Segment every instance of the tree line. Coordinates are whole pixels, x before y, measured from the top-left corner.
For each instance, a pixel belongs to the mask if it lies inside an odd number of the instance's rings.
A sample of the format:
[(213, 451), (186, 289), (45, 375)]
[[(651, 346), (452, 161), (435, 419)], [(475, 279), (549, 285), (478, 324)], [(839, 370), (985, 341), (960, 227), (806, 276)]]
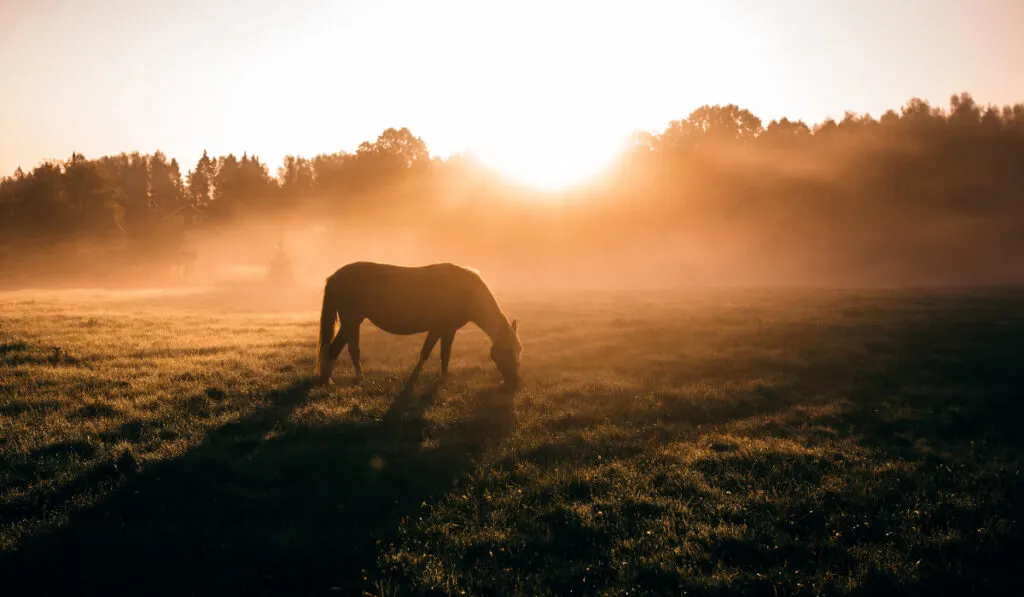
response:
[(247, 213), (286, 208), (315, 194), (340, 198), (423, 171), (431, 163), (426, 144), (406, 128), (385, 130), (375, 142), (363, 142), (355, 153), (340, 152), (307, 158), (288, 155), (274, 177), (257, 155), (210, 157), (206, 151), (185, 175), (179, 163), (159, 151), (147, 156), (136, 152), (90, 159), (77, 152), (65, 161), (46, 161), (26, 173), (20, 168), (0, 181), (0, 228), (9, 234), (36, 236), (79, 234), (116, 234), (145, 235), (160, 227), (160, 223), (171, 218), (188, 226), (194, 222), (225, 222)]
[[(584, 200), (573, 208), (580, 221), (577, 242), (601, 227), (586, 217), (613, 209), (620, 236), (682, 235), (715, 245), (709, 234), (745, 234), (750, 248), (759, 243), (798, 252), (807, 251), (811, 237), (834, 253), (858, 248), (863, 259), (871, 247), (880, 252), (925, 250), (924, 245), (898, 242), (923, 233), (925, 221), (986, 221), (972, 232), (989, 238), (946, 237), (947, 243), (999, 243), (1015, 249), (1024, 218), (1024, 104), (998, 106), (978, 104), (967, 92), (951, 96), (948, 107), (933, 106), (917, 97), (879, 117), (852, 113), (813, 125), (784, 118), (764, 124), (756, 115), (736, 105), (703, 106), (659, 132), (637, 132), (600, 184), (576, 191), (598, 197), (589, 208)], [(478, 201), (445, 217), (469, 219), (501, 205), (479, 205), (479, 201), (497, 193), (495, 179), (466, 156), (432, 160), (425, 142), (407, 129), (391, 129), (352, 152), (286, 157), (274, 176), (256, 155), (203, 156), (187, 171), (159, 151), (150, 155), (135, 153), (89, 159), (76, 152), (64, 162), (51, 161), (0, 179), (0, 232), (7, 238), (125, 237), (139, 243), (173, 240), (191, 229), (230, 222), (249, 215), (313, 210), (340, 217), (385, 209), (396, 204), (409, 213), (432, 213), (457, 186)], [(502, 196), (537, 192), (504, 189)], [(866, 244), (874, 229), (879, 237)]]

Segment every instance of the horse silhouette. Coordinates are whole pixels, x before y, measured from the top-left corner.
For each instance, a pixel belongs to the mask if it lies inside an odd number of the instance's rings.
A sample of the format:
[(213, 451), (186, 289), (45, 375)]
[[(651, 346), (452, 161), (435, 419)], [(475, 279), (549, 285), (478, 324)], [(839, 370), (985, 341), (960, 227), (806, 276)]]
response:
[[(468, 323), (473, 322), (488, 335), (492, 343), (490, 355), (507, 385), (518, 386), (521, 348), (516, 320), (509, 322), (492, 293), (476, 270), (449, 263), (440, 263), (417, 267), (410, 267), (368, 262), (356, 262), (344, 266), (327, 278), (324, 292), (314, 374), (320, 383), (330, 380), (332, 364), (347, 344), (357, 378), (361, 377), (359, 331), (362, 322), (367, 319), (380, 329), (396, 335), (427, 333), (418, 361), (409, 378), (409, 384), (415, 380), (437, 342), (441, 341), (441, 379), (446, 378), (454, 335)], [(334, 335), (336, 318), (340, 321), (340, 330)]]

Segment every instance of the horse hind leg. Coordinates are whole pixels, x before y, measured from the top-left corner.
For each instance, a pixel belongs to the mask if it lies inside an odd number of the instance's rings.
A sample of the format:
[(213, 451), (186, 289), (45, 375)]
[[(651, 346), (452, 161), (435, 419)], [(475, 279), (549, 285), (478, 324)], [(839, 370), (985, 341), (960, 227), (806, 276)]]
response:
[(347, 319), (343, 319), (339, 331), (331, 343), (328, 355), (330, 363), (339, 357), (347, 344), (349, 353), (353, 363), (356, 377), (361, 377), (359, 338), (359, 334), (360, 322)]
[(332, 362), (337, 359), (341, 352), (349, 341), (350, 332), (349, 329), (350, 325), (343, 320), (339, 330), (339, 331), (331, 343), (329, 349), (329, 362)]
[(362, 377), (360, 358), (359, 336), (360, 324), (358, 323), (349, 326), (348, 348), (355, 372), (355, 375), (358, 379)]

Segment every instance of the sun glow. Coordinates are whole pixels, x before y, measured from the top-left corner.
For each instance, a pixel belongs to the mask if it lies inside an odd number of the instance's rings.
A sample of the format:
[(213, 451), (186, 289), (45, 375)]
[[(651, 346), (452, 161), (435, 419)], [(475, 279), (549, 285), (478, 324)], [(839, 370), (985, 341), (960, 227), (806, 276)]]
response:
[[(185, 174), (207, 149), (211, 156), (257, 154), (274, 174), (286, 153), (311, 158), (321, 153), (352, 152), (388, 128), (406, 127), (425, 141), (432, 155), (442, 158), (466, 151), (511, 182), (556, 191), (597, 177), (617, 156), (627, 135), (637, 129), (656, 130), (701, 104), (728, 101), (756, 107), (743, 88), (772, 89), (770, 69), (735, 69), (757, 53), (751, 44), (757, 35), (717, 3), (683, 0), (523, 0), (513, 3), (443, 0), (426, 3), (407, 0), (298, 0), (293, 3), (267, 3), (264, 12), (252, 12), (244, 27), (224, 27), (239, 21), (230, 7), (203, 2), (204, 11), (182, 11), (174, 25), (156, 31), (160, 44), (123, 39), (126, 48), (182, 47), (189, 54), (179, 61), (167, 52), (152, 55), (97, 43), (89, 36), (51, 46), (91, 48), (46, 96), (48, 102), (75, 96), (74, 106), (50, 105), (53, 125), (41, 128), (30, 154), (60, 158), (75, 150), (92, 157), (122, 151), (159, 149), (178, 160)], [(98, 91), (83, 96), (76, 91), (91, 80), (91, 64), (115, 64), (133, 74), (134, 87), (115, 93), (140, 110), (125, 119), (123, 104)], [(181, 33), (215, 26), (220, 37), (208, 44), (180, 42)], [(38, 66), (20, 77), (28, 88), (44, 84), (30, 77), (50, 71)], [(44, 64), (58, 64), (66, 58), (57, 51)], [(94, 89), (109, 89), (113, 82), (98, 78)], [(68, 35), (85, 31), (69, 18)], [(0, 163), (17, 159), (0, 149)], [(150, 93), (152, 89), (176, 89), (181, 93)], [(14, 119), (12, 131), (20, 131), (23, 119)], [(23, 113), (18, 105), (0, 114)], [(95, 33), (96, 39), (122, 39)], [(49, 17), (39, 12), (40, 28)], [(99, 133), (84, 131), (86, 121)]]
[(619, 154), (623, 146), (620, 139), (613, 135), (587, 135), (571, 134), (559, 135), (519, 134), (514, 136), (503, 136), (490, 143), (474, 146), (469, 150), (486, 165), (512, 181), (545, 190), (558, 190), (584, 183), (600, 174)]
[(626, 3), (591, 0), (523, 0), (513, 5), (458, 2), (457, 19), (434, 23), (431, 44), (440, 56), (457, 56), (457, 61), (443, 63), (423, 81), (423, 86), (441, 90), (454, 101), (442, 103), (422, 116), (429, 124), (421, 133), (433, 150), (456, 153), (467, 151), (512, 182), (548, 190), (559, 190), (585, 183), (600, 175), (619, 156), (630, 133), (667, 124), (666, 114), (686, 113), (679, 97), (689, 95), (679, 76), (665, 73), (684, 56), (690, 82), (706, 78), (700, 63), (688, 60), (707, 39), (699, 29), (678, 37), (673, 25), (697, 19), (713, 29), (713, 12), (697, 3), (648, 0)]

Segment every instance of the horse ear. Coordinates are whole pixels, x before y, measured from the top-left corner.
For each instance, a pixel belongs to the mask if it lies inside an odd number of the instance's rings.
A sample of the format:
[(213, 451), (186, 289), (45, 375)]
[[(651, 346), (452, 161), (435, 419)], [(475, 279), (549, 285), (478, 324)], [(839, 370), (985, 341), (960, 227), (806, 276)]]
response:
[(517, 320), (513, 320), (511, 326), (513, 331), (517, 333), (518, 333), (518, 322)]

